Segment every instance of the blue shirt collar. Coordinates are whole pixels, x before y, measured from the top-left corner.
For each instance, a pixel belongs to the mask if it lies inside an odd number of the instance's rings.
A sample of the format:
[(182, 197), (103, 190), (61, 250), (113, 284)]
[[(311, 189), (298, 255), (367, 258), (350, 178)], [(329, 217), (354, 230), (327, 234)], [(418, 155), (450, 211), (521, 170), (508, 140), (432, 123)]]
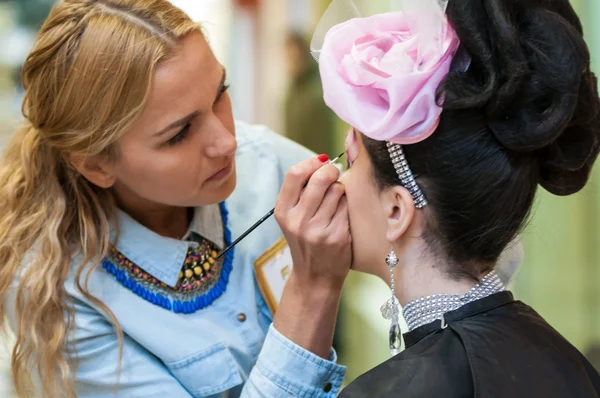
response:
[[(150, 274), (171, 287), (176, 285), (189, 248), (197, 243), (184, 240), (179, 240), (159, 235), (139, 223), (122, 210), (118, 210), (116, 219), (118, 227), (118, 239), (115, 245), (116, 249), (131, 261)], [(195, 209), (194, 217), (188, 233), (195, 232), (209, 240), (215, 239), (217, 233), (223, 234), (223, 223), (215, 227), (215, 211), (220, 215), (219, 204), (215, 205)], [(114, 223), (111, 237), (113, 241), (117, 237)], [(214, 243), (221, 247), (222, 239)]]

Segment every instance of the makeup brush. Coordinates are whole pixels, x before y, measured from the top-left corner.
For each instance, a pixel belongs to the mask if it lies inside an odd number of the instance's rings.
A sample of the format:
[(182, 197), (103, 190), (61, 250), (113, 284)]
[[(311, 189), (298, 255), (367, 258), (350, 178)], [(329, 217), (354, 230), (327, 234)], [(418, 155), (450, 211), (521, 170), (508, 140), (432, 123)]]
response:
[[(224, 249), (218, 254), (217, 259), (219, 259), (223, 256), (230, 250), (234, 247), (242, 240), (268, 219), (274, 214), (275, 208), (273, 208), (259, 220), (242, 234), (237, 239)], [(335, 158), (329, 161), (328, 164), (333, 164), (343, 156), (346, 152), (343, 152)], [(305, 188), (308, 181), (304, 186)]]

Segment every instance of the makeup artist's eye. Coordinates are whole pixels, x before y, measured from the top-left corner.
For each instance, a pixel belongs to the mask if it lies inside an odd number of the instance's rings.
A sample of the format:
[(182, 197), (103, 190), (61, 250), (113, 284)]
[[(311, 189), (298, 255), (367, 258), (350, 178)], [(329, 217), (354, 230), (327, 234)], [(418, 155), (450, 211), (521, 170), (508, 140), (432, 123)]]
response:
[(173, 137), (167, 141), (167, 146), (171, 146), (175, 145), (185, 139), (187, 135), (189, 132), (191, 125), (189, 122), (182, 130)]

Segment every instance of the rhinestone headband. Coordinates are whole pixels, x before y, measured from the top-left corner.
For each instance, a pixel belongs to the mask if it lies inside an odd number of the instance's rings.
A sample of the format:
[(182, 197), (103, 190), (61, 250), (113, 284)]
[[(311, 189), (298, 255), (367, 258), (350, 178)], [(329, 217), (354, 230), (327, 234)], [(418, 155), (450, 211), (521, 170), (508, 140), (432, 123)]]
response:
[(428, 203), (416, 182), (415, 178), (409, 167), (403, 150), (402, 145), (392, 143), (388, 141), (387, 145), (391, 160), (400, 180), (402, 186), (410, 192), (413, 198), (416, 208), (420, 209), (426, 206)]

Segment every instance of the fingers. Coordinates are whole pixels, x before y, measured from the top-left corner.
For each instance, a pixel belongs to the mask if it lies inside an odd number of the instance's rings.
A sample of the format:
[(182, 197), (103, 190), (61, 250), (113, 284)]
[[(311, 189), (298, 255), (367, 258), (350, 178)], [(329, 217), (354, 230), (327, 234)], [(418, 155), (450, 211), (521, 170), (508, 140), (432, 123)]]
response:
[[(314, 172), (309, 181), (300, 198), (296, 207), (297, 212), (300, 213), (302, 218), (307, 219), (313, 218), (322, 205), (326, 194), (332, 185), (336, 183), (339, 178), (340, 172), (334, 165), (325, 165)], [(339, 187), (334, 189), (339, 191)]]
[(328, 188), (320, 205), (313, 218), (323, 226), (328, 226), (331, 222), (338, 209), (340, 201), (345, 193), (345, 188), (343, 184), (336, 181)]
[(326, 229), (329, 238), (331, 242), (337, 242), (341, 244), (350, 244), (351, 240), (349, 221), (347, 198), (344, 194), (340, 199), (334, 215)]
[(315, 172), (325, 164), (326, 160), (324, 157), (319, 157), (306, 160), (293, 166), (286, 174), (280, 193), (277, 200), (277, 211), (286, 212), (295, 207), (298, 203), (303, 190), (308, 181)]

